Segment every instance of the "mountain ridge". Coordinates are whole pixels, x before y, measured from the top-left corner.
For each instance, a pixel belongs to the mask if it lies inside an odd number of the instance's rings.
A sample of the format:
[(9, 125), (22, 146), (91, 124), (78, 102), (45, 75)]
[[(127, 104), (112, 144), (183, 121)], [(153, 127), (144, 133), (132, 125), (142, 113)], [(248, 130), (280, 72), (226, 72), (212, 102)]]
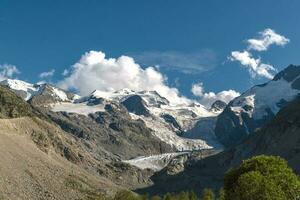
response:
[[(44, 107), (55, 112), (63, 112), (73, 114), (85, 115), (86, 116), (93, 115), (98, 112), (105, 112), (105, 105), (112, 104), (123, 104), (134, 120), (140, 120), (144, 121), (147, 127), (153, 130), (154, 136), (157, 137), (164, 142), (173, 146), (178, 150), (190, 150), (200, 148), (210, 148), (216, 146), (220, 147), (220, 146), (213, 136), (212, 140), (213, 142), (208, 145), (202, 139), (193, 139), (185, 138), (184, 133), (195, 125), (196, 122), (207, 116), (215, 116), (221, 111), (219, 110), (212, 111), (197, 103), (186, 105), (180, 105), (176, 106), (170, 105), (170, 102), (155, 91), (142, 91), (138, 92), (128, 89), (124, 89), (112, 92), (105, 92), (97, 90), (94, 91), (89, 95), (81, 97), (72, 93), (69, 93), (54, 86), (46, 84), (36, 85), (31, 84), (21, 81), (18, 85), (18, 80), (8, 80), (1, 83), (10, 88), (18, 94), (22, 91), (26, 92), (30, 91), (30, 87), (39, 88), (37, 92), (27, 94), (25, 99), (34, 106)], [(158, 127), (152, 122), (154, 121), (158, 122)], [(135, 98), (134, 102), (131, 100)], [(29, 89), (26, 88), (28, 85)]]
[(300, 66), (290, 65), (275, 76), (274, 79), (264, 84), (258, 85), (251, 88), (243, 93), (238, 97), (229, 102), (221, 114), (218, 116), (216, 124), (215, 133), (219, 140), (226, 146), (233, 146), (237, 144), (257, 129), (261, 127), (272, 119), (278, 111), (299, 95), (300, 91), (300, 86), (298, 82), (300, 82)]

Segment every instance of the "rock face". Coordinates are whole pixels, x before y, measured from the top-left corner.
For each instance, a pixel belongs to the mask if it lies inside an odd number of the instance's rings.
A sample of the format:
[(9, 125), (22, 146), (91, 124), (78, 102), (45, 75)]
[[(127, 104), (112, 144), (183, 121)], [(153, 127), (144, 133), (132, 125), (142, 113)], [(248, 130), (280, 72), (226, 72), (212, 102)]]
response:
[(150, 129), (146, 127), (142, 120), (133, 120), (127, 111), (123, 106), (112, 103), (110, 104), (106, 104), (103, 112), (99, 112), (91, 113), (87, 116), (75, 113), (61, 112), (53, 112), (48, 110), (44, 111), (50, 119), (56, 123), (65, 131), (81, 139), (92, 148), (95, 157), (104, 157), (108, 155), (121, 159), (127, 159), (139, 156), (164, 153), (173, 151), (172, 147), (161, 141), (152, 134)]
[(227, 104), (224, 102), (220, 100), (218, 100), (214, 102), (211, 106), (210, 110), (212, 110), (214, 112), (219, 112), (224, 110)]
[(170, 124), (176, 129), (178, 130), (178, 134), (181, 135), (183, 131), (181, 127), (174, 117), (172, 115), (168, 114), (161, 114), (161, 119), (162, 117), (165, 121), (166, 122)]
[(138, 95), (131, 95), (133, 96), (129, 96), (126, 100), (122, 101), (122, 105), (125, 106), (128, 111), (137, 115), (144, 115), (146, 117), (150, 116), (150, 114), (148, 110), (145, 105), (147, 103)]
[(291, 65), (276, 75), (274, 79), (262, 85), (255, 86), (230, 102), (218, 117), (216, 124), (215, 133), (219, 140), (226, 146), (234, 146), (240, 142), (257, 129), (260, 128), (272, 119), (273, 119), (277, 112), (289, 102), (293, 100), (299, 95), (300, 90), (300, 66)]
[(75, 96), (75, 95), (69, 92), (64, 91), (48, 84), (43, 84), (39, 86), (39, 92), (31, 97), (28, 102), (35, 106), (42, 106), (59, 102), (68, 102), (72, 101)]

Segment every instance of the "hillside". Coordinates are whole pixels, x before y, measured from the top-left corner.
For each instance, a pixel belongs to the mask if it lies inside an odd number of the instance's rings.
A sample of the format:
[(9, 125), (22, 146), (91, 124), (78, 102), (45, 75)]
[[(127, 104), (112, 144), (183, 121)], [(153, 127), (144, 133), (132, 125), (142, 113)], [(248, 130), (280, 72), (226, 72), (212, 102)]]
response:
[(113, 154), (100, 149), (98, 153), (92, 152), (87, 143), (72, 135), (64, 131), (46, 116), (34, 107), (32, 107), (26, 102), (15, 94), (4, 87), (1, 87), (0, 96), (3, 103), (1, 110), (3, 119), (0, 119), (0, 142), (1, 148), (0, 153), (2, 160), (0, 163), (0, 193), (4, 199), (73, 199), (78, 197), (94, 199), (105, 194), (112, 194), (117, 190), (123, 188), (134, 188), (138, 186), (150, 184), (147, 178), (153, 173), (148, 170), (142, 170), (123, 163)]
[(29, 116), (33, 115), (31, 106), (27, 103), (23, 101), (23, 99), (16, 95), (5, 87), (0, 85), (0, 118), (11, 118), (18, 117)]
[[(111, 192), (119, 187), (110, 181), (104, 178), (96, 177), (82, 169), (79, 166), (68, 161), (63, 157), (56, 153), (54, 149), (43, 146), (39, 148), (30, 136), (30, 133), (36, 132), (41, 130), (38, 124), (28, 117), (23, 118), (9, 119), (0, 119), (0, 154), (1, 158), (0, 167), (0, 199), (68, 199), (85, 198), (90, 195), (93, 196), (100, 196), (104, 193)], [(47, 148), (47, 153), (41, 149)]]

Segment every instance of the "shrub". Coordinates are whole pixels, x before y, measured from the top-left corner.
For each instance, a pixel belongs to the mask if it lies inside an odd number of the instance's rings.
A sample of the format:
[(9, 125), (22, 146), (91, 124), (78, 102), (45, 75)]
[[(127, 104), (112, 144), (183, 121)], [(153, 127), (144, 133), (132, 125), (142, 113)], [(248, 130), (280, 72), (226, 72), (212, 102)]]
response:
[(289, 199), (291, 200), (300, 198), (300, 181), (298, 176), (293, 173), (292, 169), (288, 166), (286, 161), (280, 157), (270, 156), (263, 156), (257, 156), (250, 159), (244, 161), (238, 168), (232, 169), (226, 173), (224, 182), (225, 196), (225, 200), (241, 200), (239, 199), (248, 200), (284, 200)]

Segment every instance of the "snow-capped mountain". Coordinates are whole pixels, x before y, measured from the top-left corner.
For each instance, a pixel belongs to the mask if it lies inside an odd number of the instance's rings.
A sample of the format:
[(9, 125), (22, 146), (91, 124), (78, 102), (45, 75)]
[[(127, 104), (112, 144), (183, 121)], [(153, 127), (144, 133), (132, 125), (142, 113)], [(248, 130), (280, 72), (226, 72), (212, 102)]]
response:
[(4, 85), (15, 91), (17, 94), (27, 101), (28, 100), (33, 96), (39, 93), (40, 87), (40, 85), (36, 85), (25, 82), (20, 80), (7, 79), (0, 82), (1, 85)]
[[(74, 113), (88, 117), (97, 112), (106, 112), (105, 107), (108, 105), (121, 105), (125, 107), (133, 120), (142, 120), (148, 128), (152, 129), (153, 135), (162, 141), (172, 146), (178, 150), (187, 150), (220, 147), (220, 145), (215, 138), (211, 139), (209, 144), (199, 138), (195, 139), (191, 139), (183, 137), (187, 131), (191, 129), (202, 119), (209, 117), (216, 117), (220, 112), (220, 110), (211, 110), (196, 102), (191, 104), (179, 105), (175, 106), (170, 104), (168, 100), (160, 95), (155, 91), (140, 91), (136, 92), (129, 89), (124, 89), (112, 92), (105, 92), (96, 90), (89, 95), (81, 97), (48, 84), (32, 84), (19, 80), (13, 80), (9, 79), (1, 82), (1, 84), (6, 86), (13, 90), (25, 100), (36, 106), (41, 106), (46, 107), (55, 112)], [(199, 130), (199, 134), (202, 134), (202, 130)], [(203, 131), (207, 131), (206, 126)]]
[(215, 143), (211, 143), (208, 145), (204, 140), (196, 139), (191, 139), (180, 137), (187, 131), (193, 128), (196, 123), (203, 118), (206, 117), (216, 116), (219, 112), (213, 112), (207, 109), (203, 106), (201, 104), (195, 103), (188, 105), (171, 106), (168, 100), (160, 95), (155, 91), (144, 91), (136, 92), (129, 89), (123, 89), (115, 92), (105, 92), (96, 90), (90, 95), (78, 99), (73, 102), (65, 103), (60, 103), (53, 105), (52, 110), (58, 112), (56, 111), (74, 112), (87, 115), (92, 112), (104, 111), (105, 104), (109, 104), (111, 102), (115, 102), (123, 105), (129, 112), (132, 118), (136, 120), (139, 119), (143, 121), (146, 125), (148, 127), (152, 129), (155, 136), (179, 150), (187, 150), (207, 148), (220, 147), (219, 143), (214, 139)]
[(47, 96), (47, 97), (48, 102), (52, 101), (53, 102), (69, 102), (79, 97), (69, 92), (63, 91), (63, 90), (46, 83), (42, 84), (34, 84), (28, 83), (24, 81), (15, 79), (7, 79), (2, 81), (1, 80), (0, 84), (6, 86), (15, 92), (25, 100), (27, 101), (31, 100), (35, 97), (40, 96)]
[(246, 136), (272, 119), (279, 110), (289, 102), (296, 98), (300, 92), (300, 66), (291, 65), (276, 75), (273, 80), (261, 85), (254, 86), (240, 96), (231, 101), (221, 114), (218, 117), (215, 132), (221, 142), (226, 145), (229, 146), (236, 144), (246, 137)]

